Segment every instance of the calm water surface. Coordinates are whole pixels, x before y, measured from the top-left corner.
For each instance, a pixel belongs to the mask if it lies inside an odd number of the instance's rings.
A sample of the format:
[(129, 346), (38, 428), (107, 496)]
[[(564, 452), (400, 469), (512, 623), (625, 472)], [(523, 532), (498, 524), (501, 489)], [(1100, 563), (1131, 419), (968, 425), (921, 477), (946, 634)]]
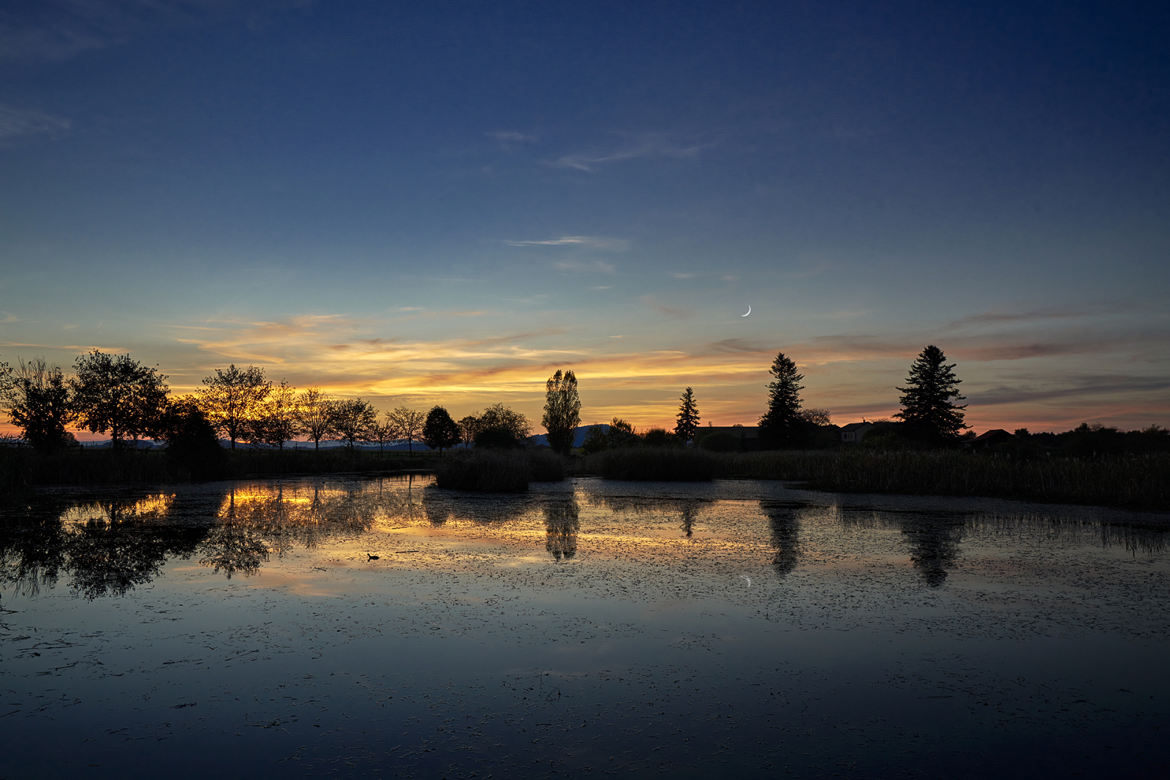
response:
[(688, 485), (576, 481), (536, 487), (525, 496), (478, 496), (439, 490), (426, 477), (376, 479), (298, 479), (100, 493), (54, 493), (0, 514), (0, 777), (293, 773), (470, 777), (602, 773), (707, 777), (716, 772), (753, 776), (1170, 775), (1170, 565), (1166, 517), (1010, 502), (823, 494), (744, 480)]

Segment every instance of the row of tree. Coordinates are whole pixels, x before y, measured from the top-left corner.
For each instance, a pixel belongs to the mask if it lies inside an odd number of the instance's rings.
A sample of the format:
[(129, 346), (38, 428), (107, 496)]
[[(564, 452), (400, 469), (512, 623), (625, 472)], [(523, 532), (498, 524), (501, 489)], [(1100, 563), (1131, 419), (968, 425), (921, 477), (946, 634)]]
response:
[[(404, 440), (412, 451), (415, 440), (440, 450), (462, 443), (482, 442), (499, 446), (518, 446), (529, 434), (530, 426), (525, 416), (500, 404), (455, 422), (444, 407), (436, 406), (426, 413), (403, 406), (387, 411), (381, 418), (371, 403), (360, 398), (335, 400), (315, 386), (299, 392), (285, 381), (271, 382), (260, 367), (228, 365), (202, 380), (202, 387), (193, 395), (169, 398), (166, 376), (125, 354), (113, 355), (96, 350), (76, 358), (73, 377), (39, 359), (13, 368), (0, 362), (0, 408), (20, 431), (24, 442), (39, 450), (52, 450), (74, 443), (69, 426), (110, 436), (113, 448), (122, 448), (128, 440), (191, 438), (202, 427), (225, 438), (233, 450), (240, 441), (279, 448), (301, 436), (319, 446), (322, 440), (339, 440), (351, 447), (360, 442), (386, 443)], [(579, 412), (575, 377), (558, 373), (559, 405), (546, 415), (559, 443), (565, 438), (557, 422)]]
[[(15, 370), (0, 362), (0, 400), (10, 420), (21, 429), (24, 440), (36, 448), (51, 449), (72, 441), (67, 425), (109, 435), (115, 448), (128, 439), (174, 438), (176, 428), (191, 429), (193, 417), (198, 416), (234, 448), (239, 440), (279, 448), (301, 436), (319, 446), (323, 439), (337, 439), (352, 447), (358, 442), (406, 441), (411, 451), (416, 440), (440, 451), (458, 444), (500, 447), (520, 446), (532, 429), (525, 416), (498, 403), (481, 413), (454, 420), (442, 405), (425, 413), (403, 406), (387, 411), (381, 419), (371, 403), (362, 399), (331, 399), (317, 387), (298, 392), (284, 380), (274, 384), (259, 367), (230, 365), (203, 379), (201, 388), (191, 396), (169, 399), (165, 376), (127, 355), (112, 355), (95, 350), (76, 359), (72, 378), (41, 360), (20, 364)], [(957, 439), (966, 426), (954, 366), (937, 346), (929, 345), (915, 359), (900, 393), (901, 411), (897, 414), (908, 437), (938, 445)], [(759, 421), (761, 443), (767, 447), (806, 447), (813, 431), (830, 423), (829, 411), (802, 406), (803, 377), (794, 361), (780, 351), (772, 364), (767, 410)], [(580, 420), (581, 403), (574, 371), (557, 371), (547, 380), (543, 422), (551, 448), (567, 455)], [(586, 450), (637, 443), (694, 442), (701, 418), (692, 387), (682, 393), (674, 433), (654, 428), (639, 438), (627, 422), (615, 417), (606, 432), (592, 431)]]

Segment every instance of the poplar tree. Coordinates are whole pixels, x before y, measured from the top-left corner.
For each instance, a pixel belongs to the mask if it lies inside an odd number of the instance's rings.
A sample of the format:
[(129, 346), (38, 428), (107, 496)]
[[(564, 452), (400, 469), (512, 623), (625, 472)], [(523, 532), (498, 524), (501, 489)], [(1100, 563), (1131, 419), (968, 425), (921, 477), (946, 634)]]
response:
[(546, 381), (546, 401), (542, 422), (548, 433), (548, 442), (552, 449), (560, 454), (567, 455), (572, 447), (573, 434), (580, 421), (580, 411), (581, 405), (577, 388), (577, 381), (572, 370), (558, 371)]

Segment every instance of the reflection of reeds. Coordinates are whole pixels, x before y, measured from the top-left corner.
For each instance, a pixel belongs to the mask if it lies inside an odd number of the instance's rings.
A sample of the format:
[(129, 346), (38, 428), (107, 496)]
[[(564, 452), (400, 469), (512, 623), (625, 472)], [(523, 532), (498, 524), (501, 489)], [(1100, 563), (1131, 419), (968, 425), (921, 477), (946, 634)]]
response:
[(1170, 456), (1156, 455), (1103, 458), (1058, 458), (1027, 460), (1012, 459), (951, 451), (927, 452), (877, 452), (858, 449), (846, 451), (776, 452), (747, 453), (723, 456), (718, 462), (720, 476), (806, 481), (811, 488), (849, 492), (861, 492), (982, 496), (1166, 510), (1170, 508)]
[(547, 450), (520, 451), (477, 450), (470, 452), (453, 453), (439, 462), (436, 468), (436, 483), (439, 487), (484, 492), (521, 492), (527, 490), (530, 481), (559, 481), (564, 479), (564, 467), (562, 458)]

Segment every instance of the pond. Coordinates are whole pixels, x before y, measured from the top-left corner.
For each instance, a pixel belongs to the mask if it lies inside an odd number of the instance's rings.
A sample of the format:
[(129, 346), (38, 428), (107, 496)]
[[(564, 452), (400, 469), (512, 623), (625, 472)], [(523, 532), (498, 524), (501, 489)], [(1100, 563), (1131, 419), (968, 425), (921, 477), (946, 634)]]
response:
[(429, 478), (314, 478), (193, 485), (150, 490), (45, 493), (0, 515), (0, 777), (105, 776), (275, 773), (470, 777), (602, 773), (696, 777), (801, 775), (1014, 776), (1045, 774), (1166, 775), (1170, 769), (1170, 559), (1166, 516), (1002, 501), (814, 493), (770, 482), (722, 481), (705, 484), (624, 483), (585, 479), (536, 486), (525, 496), (485, 496), (438, 490)]

